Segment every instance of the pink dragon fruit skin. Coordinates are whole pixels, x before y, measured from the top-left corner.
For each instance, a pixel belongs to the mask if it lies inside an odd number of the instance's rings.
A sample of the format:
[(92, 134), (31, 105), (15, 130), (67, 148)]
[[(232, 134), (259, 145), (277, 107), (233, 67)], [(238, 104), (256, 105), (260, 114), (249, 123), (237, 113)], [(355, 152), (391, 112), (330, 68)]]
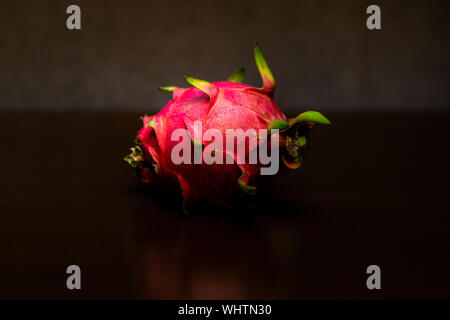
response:
[[(308, 111), (288, 120), (273, 100), (275, 81), (257, 43), (254, 49), (255, 60), (263, 81), (263, 88), (256, 88), (241, 83), (244, 73), (243, 68), (234, 73), (227, 81), (212, 83), (186, 76), (186, 81), (194, 87), (187, 88), (165, 87), (159, 89), (172, 92), (174, 98), (156, 115), (143, 117), (143, 126), (137, 134), (135, 147), (131, 148), (132, 153), (124, 159), (135, 168), (141, 182), (160, 185), (179, 186), (186, 202), (193, 200), (206, 200), (226, 205), (233, 199), (246, 194), (253, 195), (267, 177), (260, 174), (261, 163), (251, 164), (237, 164), (236, 154), (228, 151), (218, 150), (224, 158), (231, 157), (235, 160), (232, 164), (206, 164), (203, 160), (202, 164), (175, 164), (171, 158), (172, 149), (180, 142), (171, 140), (173, 132), (177, 129), (187, 129), (194, 144), (201, 143), (204, 151), (211, 141), (195, 141), (194, 121), (202, 121), (202, 136), (208, 129), (218, 129), (225, 135), (225, 129), (256, 129), (279, 129), (280, 152), (283, 163), (290, 168), (298, 168), (310, 146), (309, 130), (316, 123), (329, 124), (330, 122), (322, 115), (315, 111)], [(203, 152), (203, 158), (210, 156)], [(252, 151), (246, 149), (246, 154)]]

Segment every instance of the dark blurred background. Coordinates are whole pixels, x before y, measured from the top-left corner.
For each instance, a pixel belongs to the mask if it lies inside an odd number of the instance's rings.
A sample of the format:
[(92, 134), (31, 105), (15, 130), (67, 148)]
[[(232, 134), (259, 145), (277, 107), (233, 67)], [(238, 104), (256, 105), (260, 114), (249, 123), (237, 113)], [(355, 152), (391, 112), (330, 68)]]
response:
[[(247, 67), (246, 83), (259, 86), (259, 79), (252, 55), (253, 41), (259, 41), (277, 81), (276, 101), (286, 113), (295, 113), (308, 106), (324, 111), (441, 111), (449, 108), (449, 30), (448, 17), (450, 2), (430, 0), (410, 1), (326, 1), (322, 0), (288, 1), (241, 0), (213, 1), (105, 1), (79, 0), (75, 1), (45, 0), (40, 1), (2, 0), (0, 4), (0, 110), (159, 110), (168, 100), (168, 96), (154, 89), (162, 85), (186, 86), (183, 76), (187, 74), (213, 81), (226, 79), (229, 74), (241, 66)], [(366, 9), (369, 4), (378, 4), (381, 8), (382, 29), (374, 32), (366, 28)], [(82, 30), (71, 31), (66, 28), (66, 9), (71, 3), (81, 6)]]

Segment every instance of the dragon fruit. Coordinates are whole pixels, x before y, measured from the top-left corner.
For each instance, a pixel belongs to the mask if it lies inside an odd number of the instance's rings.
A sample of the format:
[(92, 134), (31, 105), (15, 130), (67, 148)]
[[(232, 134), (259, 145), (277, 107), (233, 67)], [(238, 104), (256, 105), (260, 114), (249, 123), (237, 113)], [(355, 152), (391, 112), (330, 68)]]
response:
[[(254, 45), (254, 57), (263, 82), (262, 88), (256, 88), (241, 83), (246, 69), (241, 68), (230, 76), (227, 81), (217, 82), (210, 82), (186, 76), (186, 80), (192, 87), (188, 88), (168, 87), (159, 88), (174, 94), (172, 99), (157, 115), (141, 117), (143, 126), (138, 133), (130, 154), (124, 158), (134, 169), (140, 182), (161, 186), (174, 186), (180, 188), (186, 204), (193, 200), (205, 200), (226, 205), (245, 194), (254, 195), (259, 187), (263, 185), (269, 176), (261, 174), (261, 169), (268, 166), (261, 159), (253, 162), (247, 160), (254, 151), (265, 145), (273, 154), (275, 142), (279, 150), (279, 155), (275, 160), (281, 159), (285, 166), (292, 169), (299, 168), (311, 145), (310, 130), (315, 123), (330, 124), (329, 120), (317, 111), (305, 111), (294, 118), (288, 119), (274, 102), (273, 97), (275, 81), (258, 44)], [(201, 163), (187, 161), (180, 163), (173, 160), (173, 153), (180, 141), (173, 137), (177, 129), (184, 129), (190, 137), (189, 143), (202, 159)], [(249, 136), (233, 137), (233, 147), (223, 148), (219, 146), (226, 144), (226, 135), (230, 129), (252, 132), (256, 137), (256, 145), (251, 145)], [(248, 148), (244, 151), (246, 159), (238, 159), (238, 153), (234, 147), (248, 143)], [(209, 131), (223, 134), (223, 138), (208, 139), (205, 135)], [(222, 139), (224, 143), (212, 146), (216, 139)], [(193, 157), (184, 150), (179, 153), (188, 158)], [(199, 122), (201, 128), (195, 127)], [(224, 161), (210, 161), (219, 159)]]

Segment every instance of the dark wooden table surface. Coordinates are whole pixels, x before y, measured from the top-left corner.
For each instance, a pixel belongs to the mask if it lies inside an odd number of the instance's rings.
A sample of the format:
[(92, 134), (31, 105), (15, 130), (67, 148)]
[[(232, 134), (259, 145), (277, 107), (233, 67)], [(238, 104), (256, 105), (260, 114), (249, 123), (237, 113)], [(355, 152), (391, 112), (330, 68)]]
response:
[[(139, 126), (138, 113), (1, 113), (0, 118), (1, 163), (0, 168), (0, 298), (255, 298), (306, 298), (347, 299), (450, 298), (450, 188), (449, 115), (380, 114), (329, 114), (333, 126), (316, 128), (314, 147), (300, 170), (281, 175), (260, 194), (259, 204), (245, 211), (212, 213), (217, 209), (203, 205), (188, 217), (182, 213), (179, 195), (152, 193), (132, 179), (130, 168), (122, 161)], [(66, 290), (66, 267), (72, 264), (80, 265), (82, 272), (82, 290)], [(366, 268), (373, 263), (381, 267), (381, 290), (369, 291), (366, 287)]]

